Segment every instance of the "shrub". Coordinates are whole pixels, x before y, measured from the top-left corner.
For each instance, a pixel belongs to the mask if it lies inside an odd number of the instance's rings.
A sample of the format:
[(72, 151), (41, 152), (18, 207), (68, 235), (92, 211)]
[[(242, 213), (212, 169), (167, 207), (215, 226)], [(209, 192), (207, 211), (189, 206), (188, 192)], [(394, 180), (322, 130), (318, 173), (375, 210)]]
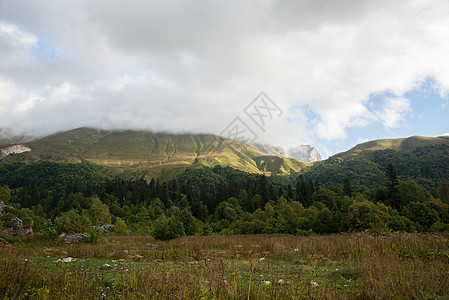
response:
[(91, 243), (97, 243), (101, 241), (103, 236), (102, 235), (102, 230), (96, 227), (92, 227), (88, 229), (87, 232), (90, 236), (86, 239), (86, 242)]
[(89, 230), (91, 225), (89, 217), (86, 213), (80, 214), (75, 210), (73, 208), (72, 210), (60, 214), (55, 220), (55, 228), (58, 234), (63, 233), (73, 234), (74, 233), (83, 233)]
[(162, 240), (168, 240), (177, 238), (185, 236), (184, 228), (182, 223), (174, 217), (167, 218), (163, 213), (158, 219), (153, 222), (152, 234), (155, 239)]

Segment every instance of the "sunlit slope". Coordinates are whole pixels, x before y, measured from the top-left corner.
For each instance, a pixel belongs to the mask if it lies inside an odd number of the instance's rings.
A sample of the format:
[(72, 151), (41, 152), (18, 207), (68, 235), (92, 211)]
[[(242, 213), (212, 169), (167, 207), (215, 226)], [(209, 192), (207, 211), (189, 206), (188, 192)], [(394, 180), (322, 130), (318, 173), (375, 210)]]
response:
[(369, 158), (371, 158), (374, 152), (378, 150), (391, 150), (409, 152), (414, 150), (418, 147), (430, 146), (435, 145), (449, 145), (449, 137), (431, 137), (413, 136), (408, 138), (388, 139), (382, 139), (370, 141), (363, 143), (359, 144), (347, 151), (335, 155), (334, 157), (339, 157), (345, 159), (356, 156), (363, 156)]
[(59, 162), (79, 162), (85, 160), (104, 168), (104, 172), (110, 175), (120, 175), (127, 178), (142, 177), (152, 178), (161, 176), (169, 178), (188, 168), (211, 167), (216, 165), (229, 166), (246, 172), (287, 175), (299, 173), (310, 164), (279, 156), (265, 155), (241, 143), (208, 134), (181, 134), (155, 133), (147, 131), (105, 131), (88, 128), (81, 128), (59, 133), (47, 137), (23, 144), (31, 149), (31, 152), (13, 155), (3, 158), (4, 162), (13, 161), (32, 162), (42, 160), (49, 160)]

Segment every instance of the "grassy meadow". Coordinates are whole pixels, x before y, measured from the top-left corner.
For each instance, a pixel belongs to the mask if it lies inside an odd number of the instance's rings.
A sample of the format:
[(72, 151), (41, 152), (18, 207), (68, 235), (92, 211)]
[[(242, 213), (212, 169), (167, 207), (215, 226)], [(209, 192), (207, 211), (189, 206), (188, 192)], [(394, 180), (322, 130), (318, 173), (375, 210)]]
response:
[(449, 299), (449, 234), (397, 234), (377, 237), (359, 234), (337, 234), (339, 235), (315, 236), (273, 235), (185, 237), (165, 242), (157, 241), (147, 236), (106, 236), (105, 240), (97, 244), (65, 244), (56, 241), (37, 238), (26, 239), (19, 245), (1, 243), (0, 248), (0, 297), (22, 299), (228, 299), (352, 299), (356, 298), (371, 299)]

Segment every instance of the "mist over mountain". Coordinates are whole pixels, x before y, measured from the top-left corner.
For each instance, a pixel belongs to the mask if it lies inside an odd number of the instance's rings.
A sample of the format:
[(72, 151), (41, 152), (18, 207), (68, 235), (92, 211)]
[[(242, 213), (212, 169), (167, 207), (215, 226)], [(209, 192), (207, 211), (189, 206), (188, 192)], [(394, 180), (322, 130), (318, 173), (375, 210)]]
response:
[[(169, 178), (184, 171), (188, 168), (211, 168), (217, 165), (226, 166), (253, 173), (261, 173), (269, 175), (276, 174), (283, 175), (298, 174), (305, 168), (309, 167), (309, 163), (278, 155), (267, 155), (241, 143), (210, 134), (173, 134), (161, 132), (122, 130), (111, 131), (89, 128), (78, 128), (30, 141), (20, 139), (11, 135), (4, 139), (7, 143), (0, 147), (4, 162), (20, 161), (30, 163), (46, 160), (63, 163), (78, 163), (85, 160), (103, 168), (107, 174), (127, 178), (137, 178), (141, 177), (152, 178), (160, 177)], [(11, 145), (12, 140), (19, 142)]]
[(301, 145), (294, 147), (287, 147), (287, 148), (280, 146), (275, 146), (268, 144), (254, 143), (250, 145), (255, 149), (265, 154), (271, 155), (278, 155), (293, 158), (305, 162), (311, 162), (320, 161), (322, 158), (318, 151), (314, 146), (308, 145)]

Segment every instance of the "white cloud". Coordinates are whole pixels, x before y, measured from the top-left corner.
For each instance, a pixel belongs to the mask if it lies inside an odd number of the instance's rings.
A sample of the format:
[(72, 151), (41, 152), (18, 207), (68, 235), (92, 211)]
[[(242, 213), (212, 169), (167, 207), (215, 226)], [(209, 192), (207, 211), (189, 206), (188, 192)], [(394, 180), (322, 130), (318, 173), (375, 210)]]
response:
[(440, 135), (442, 136), (449, 136), (449, 133), (444, 133), (442, 134)]
[(382, 121), (383, 125), (387, 128), (394, 128), (398, 127), (404, 123), (406, 119), (407, 114), (409, 114), (412, 110), (409, 99), (400, 97), (395, 98), (386, 98), (384, 101), (383, 110), (377, 114)]
[[(107, 128), (143, 128), (155, 130), (190, 131), (219, 133), (262, 89), (286, 110), (284, 116), (296, 121), (279, 120), (264, 132), (258, 132), (263, 139), (293, 145), (292, 136), (298, 141), (310, 141), (313, 135), (329, 140), (346, 138), (349, 128), (380, 122), (387, 128), (399, 126), (412, 109), (404, 94), (420, 85), (426, 78), (432, 78), (443, 95), (449, 88), (449, 3), (443, 0), (378, 2), (317, 0), (312, 2), (267, 0), (259, 1), (153, 1), (83, 0), (34, 2), (30, 1), (2, 0), (0, 4), (0, 67), (0, 85), (7, 85), (8, 89), (0, 90), (0, 126), (19, 128), (44, 133), (81, 126), (101, 126)], [(311, 129), (307, 125), (307, 116), (300, 114), (296, 119), (292, 108), (308, 105), (317, 117)], [(368, 106), (370, 95), (388, 92), (392, 97), (385, 100), (383, 114), (377, 114), (383, 102)], [(49, 49), (48, 59), (39, 59), (36, 53), (41, 48)]]

